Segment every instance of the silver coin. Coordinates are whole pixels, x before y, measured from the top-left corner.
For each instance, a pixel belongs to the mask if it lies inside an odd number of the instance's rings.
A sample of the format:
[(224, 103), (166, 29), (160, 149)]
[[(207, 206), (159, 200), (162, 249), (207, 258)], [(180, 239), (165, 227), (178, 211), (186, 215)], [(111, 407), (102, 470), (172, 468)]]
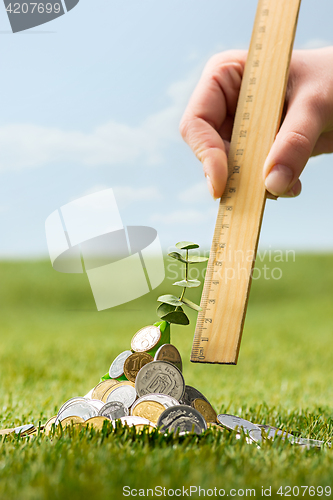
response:
[(92, 404), (98, 411), (106, 404), (103, 401), (96, 399), (89, 399), (89, 403)]
[(163, 344), (156, 352), (154, 358), (155, 361), (160, 360), (169, 362), (173, 364), (182, 372), (182, 359), (180, 354), (178, 350), (174, 345), (170, 344)]
[(81, 397), (73, 397), (68, 400), (60, 407), (58, 411), (58, 415), (68, 406), (77, 402), (82, 401), (84, 402), (88, 400), (87, 398)]
[(24, 424), (26, 425), (19, 426), (14, 428), (14, 432), (17, 434), (26, 432), (34, 428), (34, 424)]
[[(296, 442), (294, 443), (302, 446), (313, 447), (321, 447), (325, 442), (321, 440), (310, 439), (306, 438), (297, 438)], [(328, 447), (331, 447), (331, 443), (329, 442), (327, 442)]]
[(152, 361), (141, 368), (137, 375), (135, 383), (136, 391), (139, 397), (152, 393), (166, 394), (178, 400), (182, 398), (185, 388), (185, 384), (183, 376), (179, 369), (169, 362), (161, 361)]
[(278, 436), (282, 436), (284, 439), (293, 440), (295, 439), (295, 436), (283, 430), (270, 426), (265, 426), (264, 431), (265, 429), (266, 436), (269, 438), (274, 438)]
[(277, 431), (282, 432), (281, 430), (275, 427), (269, 425), (263, 424), (256, 424), (259, 429), (252, 429), (249, 433), (249, 434), (253, 441), (257, 442), (257, 443), (262, 441), (263, 439), (261, 429), (265, 429), (264, 430), (268, 438), (273, 437)]
[(115, 420), (125, 416), (128, 416), (129, 412), (128, 408), (121, 402), (119, 401), (112, 401), (105, 404), (104, 405), (100, 410), (98, 414), (100, 416), (108, 418), (111, 420)]
[[(292, 434), (277, 428), (267, 425), (263, 425), (265, 426), (260, 425), (260, 428), (262, 428), (266, 431), (264, 437), (268, 439), (274, 439), (281, 436), (281, 439), (286, 440), (293, 444), (297, 444), (302, 446), (315, 447), (321, 447), (324, 443), (324, 441), (317, 440), (305, 438), (297, 437)], [(259, 432), (254, 429), (249, 432), (249, 435), (254, 441), (259, 442), (263, 440), (263, 437), (261, 431)]]
[(152, 422), (142, 417), (134, 416), (124, 416), (119, 419), (123, 425), (133, 426), (140, 425), (147, 425), (155, 427), (157, 426)]
[[(297, 438), (291, 434), (290, 434), (283, 430), (268, 426), (267, 426), (257, 429), (253, 429), (249, 431), (249, 436), (256, 442), (260, 442), (264, 440), (262, 439), (274, 439), (278, 437), (281, 437), (281, 439), (290, 441), (291, 443), (295, 443), (297, 442)], [(263, 436), (262, 431), (263, 430), (260, 429), (264, 429), (265, 433)]]
[(89, 418), (97, 416), (98, 414), (97, 408), (91, 404), (87, 401), (79, 401), (69, 405), (63, 409), (63, 410), (60, 414), (59, 412), (55, 421), (55, 426), (65, 418), (70, 417), (77, 416), (82, 418), (85, 420), (89, 419)]
[(195, 399), (202, 399), (206, 401), (206, 402), (210, 404), (208, 400), (202, 393), (192, 386), (186, 385), (185, 388), (184, 394), (181, 400), (180, 401), (181, 404), (184, 404), (190, 406)]
[(199, 435), (207, 429), (207, 425), (204, 418), (197, 410), (186, 405), (178, 405), (178, 406), (167, 408), (160, 416), (157, 423), (158, 426), (162, 432), (169, 431), (178, 432), (181, 434), (189, 432), (193, 432)]
[(176, 399), (164, 394), (152, 393), (153, 394), (148, 394), (141, 397), (137, 399), (131, 408), (131, 413), (132, 413), (135, 407), (140, 403), (144, 401), (154, 401), (160, 403), (164, 406), (165, 409), (171, 407), (171, 406), (175, 406), (181, 404)]
[[(293, 435), (284, 430), (279, 429), (275, 427), (267, 425), (259, 425), (260, 429), (264, 429), (265, 433), (265, 437), (269, 439), (273, 439), (281, 435), (282, 439), (287, 439), (292, 442), (293, 442), (298, 439)], [(259, 439), (259, 434), (254, 430), (250, 432), (250, 435), (253, 439), (258, 438), (258, 440), (262, 440), (262, 434), (260, 430), (260, 437)]]
[(277, 428), (266, 424), (256, 424), (258, 427), (264, 429), (265, 431), (269, 431), (270, 429), (279, 430), (281, 430)]
[(131, 347), (133, 351), (138, 352), (146, 352), (152, 349), (157, 345), (161, 338), (161, 332), (159, 328), (155, 326), (148, 326), (139, 330), (133, 337), (131, 341)]
[(124, 363), (127, 358), (132, 354), (132, 351), (128, 350), (119, 354), (114, 360), (111, 365), (109, 370), (109, 374), (111, 378), (116, 379), (124, 374)]
[(251, 429), (249, 432), (249, 436), (251, 439), (257, 443), (258, 443), (263, 441), (262, 432), (261, 428), (257, 429)]
[(137, 396), (135, 388), (129, 385), (117, 387), (111, 392), (107, 398), (107, 403), (117, 401), (123, 403), (126, 408), (129, 408), (133, 404), (136, 399)]
[(251, 422), (242, 418), (236, 416), (225, 414), (219, 414), (217, 417), (218, 420), (222, 425), (230, 430), (238, 429), (239, 432), (242, 429), (246, 432), (253, 430), (261, 431), (258, 425), (254, 424)]

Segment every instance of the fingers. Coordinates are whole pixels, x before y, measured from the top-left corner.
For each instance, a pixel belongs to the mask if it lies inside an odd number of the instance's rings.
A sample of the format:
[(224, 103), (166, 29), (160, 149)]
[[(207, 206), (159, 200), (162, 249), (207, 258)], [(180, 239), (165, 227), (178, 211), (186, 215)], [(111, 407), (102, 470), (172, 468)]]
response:
[[(333, 151), (333, 124), (329, 122), (328, 115), (332, 121), (331, 107), (327, 105), (331, 98), (331, 94), (323, 83), (333, 78), (326, 75), (328, 65), (320, 63), (316, 71), (312, 68), (317, 64), (318, 54), (314, 54), (310, 51), (302, 51), (293, 58), (290, 74), (287, 113), (264, 165), (264, 178), (267, 191), (276, 196), (296, 196), (302, 191), (299, 177), (309, 158), (313, 154)], [(230, 51), (215, 56), (209, 61), (197, 86), (181, 121), (180, 130), (183, 137), (203, 164), (204, 171), (209, 189), (214, 198), (222, 196), (227, 178), (227, 156), (233, 123), (247, 51)], [(322, 56), (328, 58), (327, 51)]]
[(192, 96), (181, 122), (180, 129), (182, 136), (202, 163), (208, 186), (211, 193), (214, 198), (222, 196), (227, 178), (227, 156), (233, 120), (237, 102), (246, 55), (246, 51), (234, 51), (217, 55), (207, 64), (200, 81)]
[(315, 105), (311, 103), (311, 99), (306, 99), (298, 93), (297, 95), (289, 105), (286, 116), (276, 137), (265, 163), (263, 172), (266, 189), (275, 196), (298, 196), (301, 191), (301, 183), (298, 179), (314, 149), (323, 128), (322, 117)]
[(203, 165), (203, 169), (207, 180), (207, 184), (211, 195), (215, 198), (219, 197), (223, 191), (226, 183), (227, 175), (227, 154), (225, 145), (222, 139), (216, 130), (209, 124), (201, 118), (193, 116), (187, 122), (183, 122), (181, 131), (184, 138)]

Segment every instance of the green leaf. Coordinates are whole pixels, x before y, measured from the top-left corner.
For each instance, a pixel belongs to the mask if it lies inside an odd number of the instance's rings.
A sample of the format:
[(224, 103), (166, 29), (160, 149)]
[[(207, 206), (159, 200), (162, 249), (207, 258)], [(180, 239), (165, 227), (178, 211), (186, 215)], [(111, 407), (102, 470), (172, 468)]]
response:
[(199, 263), (206, 262), (208, 261), (208, 257), (196, 256), (191, 256), (188, 261), (188, 263)]
[(184, 263), (192, 264), (193, 263), (200, 263), (208, 261), (208, 257), (196, 256), (190, 256), (188, 260), (184, 259), (181, 254), (177, 252), (172, 252), (168, 254), (171, 257), (180, 261)]
[(177, 242), (175, 246), (179, 249), (184, 250), (194, 249), (199, 248), (199, 245), (192, 242), (186, 241)]
[(103, 376), (101, 377), (100, 382), (106, 380), (111, 379), (110, 374), (109, 376), (109, 372), (107, 373)]
[(168, 254), (169, 257), (170, 255), (170, 257), (178, 260), (184, 263), (187, 263), (186, 259), (184, 259), (180, 253), (176, 252), (172, 252)]
[(184, 304), (193, 309), (199, 312), (203, 309), (198, 305), (188, 299), (183, 298), (182, 300)]
[(175, 285), (183, 287), (192, 288), (200, 286), (200, 284), (201, 282), (197, 280), (181, 280), (183, 281), (179, 281), (172, 284)]
[(159, 296), (157, 300), (164, 303), (169, 304), (173, 306), (180, 306), (184, 303), (183, 302), (179, 300), (179, 298), (173, 295), (168, 294), (168, 295)]
[(177, 306), (172, 305), (165, 303), (161, 303), (157, 309), (157, 313), (160, 318), (161, 318), (167, 314), (174, 311), (175, 310)]
[(189, 319), (186, 314), (182, 311), (175, 311), (169, 313), (164, 316), (163, 317), (164, 320), (169, 322), (170, 323), (178, 324), (183, 325), (188, 325), (189, 323)]
[(157, 321), (159, 322), (155, 322), (153, 326), (155, 326), (159, 327), (160, 331), (161, 331), (162, 335), (169, 329), (169, 323), (165, 321)]

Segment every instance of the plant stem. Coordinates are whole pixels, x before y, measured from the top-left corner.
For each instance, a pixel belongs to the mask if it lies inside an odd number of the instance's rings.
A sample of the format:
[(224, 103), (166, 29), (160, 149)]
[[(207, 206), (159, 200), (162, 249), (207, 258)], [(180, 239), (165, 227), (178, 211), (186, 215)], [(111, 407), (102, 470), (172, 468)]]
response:
[[(186, 262), (185, 267), (185, 281), (188, 281), (188, 262)], [(184, 287), (180, 298), (179, 300), (182, 300), (184, 296), (186, 289), (186, 287)], [(186, 249), (186, 261), (188, 261), (188, 249)]]
[[(188, 262), (186, 262), (185, 273), (185, 279), (187, 282), (188, 278)], [(188, 261), (188, 250), (186, 250), (186, 261)]]

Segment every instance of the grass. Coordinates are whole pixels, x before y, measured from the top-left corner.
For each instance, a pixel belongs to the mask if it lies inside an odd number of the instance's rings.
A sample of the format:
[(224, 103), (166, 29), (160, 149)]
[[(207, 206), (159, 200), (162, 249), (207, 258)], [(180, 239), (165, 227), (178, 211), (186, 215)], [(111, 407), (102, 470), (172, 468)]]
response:
[[(123, 487), (138, 488), (153, 488), (158, 485), (173, 489), (192, 486), (224, 489), (228, 495), (230, 488), (256, 489), (256, 496), (261, 496), (261, 487), (272, 487), (272, 498), (280, 486), (326, 486), (332, 483), (333, 450), (328, 448), (308, 450), (279, 441), (265, 444), (259, 449), (227, 432), (209, 431), (202, 437), (168, 438), (155, 434), (138, 436), (123, 428), (115, 433), (68, 429), (64, 434), (51, 438), (43, 435), (30, 438), (9, 437), (2, 440), (0, 451), (0, 498), (21, 500), (95, 498), (123, 498)], [(283, 273), (281, 280), (257, 280), (253, 282), (238, 366), (226, 366), (191, 364), (189, 358), (195, 322), (195, 314), (191, 314), (191, 324), (187, 327), (172, 327), (172, 341), (179, 349), (183, 357), (185, 381), (205, 393), (218, 412), (233, 413), (259, 423), (265, 423), (290, 429), (302, 436), (327, 440), (333, 440), (333, 386), (332, 382), (333, 312), (333, 255), (300, 255), (292, 262), (265, 263), (272, 267), (280, 267)], [(158, 289), (141, 298), (113, 309), (97, 313), (86, 276), (55, 273), (48, 262), (0, 262), (1, 285), (0, 294), (1, 317), (0, 370), (0, 428), (47, 420), (64, 401), (75, 395), (83, 395), (97, 383), (117, 354), (129, 347), (131, 337), (140, 328), (155, 321), (156, 296), (163, 293), (172, 293), (172, 280), (168, 278)], [(189, 298), (198, 299), (197, 291), (189, 291)]]

